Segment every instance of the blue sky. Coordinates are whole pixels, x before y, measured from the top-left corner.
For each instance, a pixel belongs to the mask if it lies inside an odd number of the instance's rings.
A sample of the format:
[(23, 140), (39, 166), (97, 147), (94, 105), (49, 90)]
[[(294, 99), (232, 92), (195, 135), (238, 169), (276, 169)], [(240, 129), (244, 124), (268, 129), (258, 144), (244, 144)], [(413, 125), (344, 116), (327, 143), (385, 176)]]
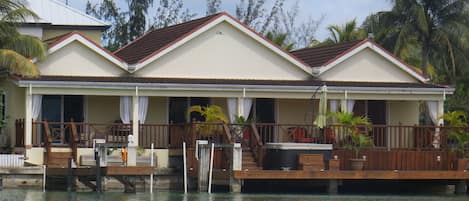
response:
[[(302, 19), (306, 19), (311, 16), (315, 19), (320, 19), (324, 14), (324, 18), (321, 25), (316, 33), (316, 37), (321, 40), (327, 37), (328, 33), (326, 27), (331, 24), (342, 24), (355, 18), (356, 18), (359, 24), (370, 14), (378, 11), (387, 10), (391, 8), (390, 0), (298, 0), (300, 9), (299, 18)], [(185, 0), (185, 6), (200, 16), (204, 16), (206, 7), (205, 0)], [(222, 0), (222, 9), (234, 15), (236, 4), (239, 0)], [(87, 0), (68, 0), (70, 6), (74, 7), (81, 10), (85, 10)], [(291, 7), (297, 0), (286, 0), (286, 7)], [(115, 0), (120, 4), (124, 4), (125, 0)], [(273, 2), (273, 0), (267, 0), (269, 3)], [(100, 0), (92, 0), (92, 2), (96, 2)], [(155, 4), (159, 0), (154, 0)], [(64, 2), (67, 0), (59, 0)]]

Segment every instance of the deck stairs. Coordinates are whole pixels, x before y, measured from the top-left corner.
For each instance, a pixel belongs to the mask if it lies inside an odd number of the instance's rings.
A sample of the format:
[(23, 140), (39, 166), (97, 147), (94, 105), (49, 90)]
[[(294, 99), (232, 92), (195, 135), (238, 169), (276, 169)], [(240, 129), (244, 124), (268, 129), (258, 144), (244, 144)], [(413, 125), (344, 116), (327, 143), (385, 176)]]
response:
[(76, 167), (77, 157), (77, 151), (78, 147), (77, 146), (78, 140), (77, 136), (76, 125), (72, 122), (69, 126), (70, 132), (69, 143), (63, 144), (54, 144), (52, 138), (51, 130), (47, 121), (44, 122), (45, 138), (44, 146), (45, 150), (44, 157), (44, 164), (49, 168), (67, 168), (69, 159), (72, 158), (72, 167)]
[(258, 166), (256, 161), (254, 157), (252, 152), (251, 152), (250, 148), (246, 147), (243, 147), (242, 152), (242, 170), (261, 170), (262, 168)]

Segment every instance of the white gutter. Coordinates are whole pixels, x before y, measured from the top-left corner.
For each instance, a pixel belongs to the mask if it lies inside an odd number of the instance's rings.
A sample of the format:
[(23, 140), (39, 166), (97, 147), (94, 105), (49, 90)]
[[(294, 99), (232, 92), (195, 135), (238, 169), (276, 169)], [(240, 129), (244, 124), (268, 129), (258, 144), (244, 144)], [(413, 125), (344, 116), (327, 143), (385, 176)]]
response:
[[(189, 91), (242, 91), (244, 96), (247, 91), (264, 92), (311, 92), (320, 85), (316, 86), (289, 86), (267, 85), (220, 84), (193, 84), (171, 83), (136, 83), (114, 82), (88, 82), (66, 81), (37, 81), (19, 80), (16, 84), (21, 87), (28, 87), (33, 84), (35, 88), (41, 87), (58, 88), (76, 88), (99, 89), (110, 89), (133, 90), (137, 88), (141, 91), (144, 90), (161, 90), (170, 91), (174, 90)], [(452, 94), (455, 90), (452, 88), (414, 88), (392, 87), (372, 87), (328, 86), (328, 93), (347, 93), (382, 94)]]

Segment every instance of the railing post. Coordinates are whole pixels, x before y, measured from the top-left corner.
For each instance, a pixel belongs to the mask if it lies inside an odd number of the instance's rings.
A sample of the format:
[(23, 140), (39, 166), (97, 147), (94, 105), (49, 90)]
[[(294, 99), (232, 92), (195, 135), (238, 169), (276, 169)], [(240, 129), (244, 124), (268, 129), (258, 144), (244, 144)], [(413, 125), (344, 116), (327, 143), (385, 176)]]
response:
[(385, 131), (386, 137), (386, 143), (387, 151), (391, 151), (391, 136), (390, 132), (391, 130), (388, 126), (387, 131), (386, 133)]

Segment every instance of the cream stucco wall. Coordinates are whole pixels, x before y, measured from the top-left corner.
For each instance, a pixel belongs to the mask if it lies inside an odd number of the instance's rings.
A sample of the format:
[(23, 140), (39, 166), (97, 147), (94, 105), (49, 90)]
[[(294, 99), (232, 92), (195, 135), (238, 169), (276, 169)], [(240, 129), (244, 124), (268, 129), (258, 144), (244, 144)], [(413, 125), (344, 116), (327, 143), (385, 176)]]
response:
[(159, 124), (163, 124), (167, 123), (168, 105), (168, 98), (166, 97), (150, 97), (149, 100), (147, 115), (145, 123), (155, 124), (155, 123)]
[(388, 101), (389, 107), (389, 114), (388, 123), (392, 125), (396, 125), (400, 123), (404, 125), (418, 125), (419, 121), (419, 102), (417, 101)]
[(102, 76), (106, 77), (113, 76), (119, 76), (127, 74), (127, 72), (96, 53), (92, 50), (80, 43), (76, 41), (47, 56), (45, 60), (38, 62), (37, 67), (38, 65), (41, 75), (82, 76)]
[(143, 68), (135, 72), (135, 75), (141, 77), (166, 77), (189, 78), (241, 79), (268, 79), (291, 80), (301, 80), (310, 78), (311, 76), (256, 41), (227, 23), (223, 22), (208, 30), (202, 34), (188, 42)]
[[(419, 121), (419, 101), (388, 101), (388, 110), (389, 114), (388, 119), (388, 124), (393, 125), (397, 125), (400, 123), (406, 126), (418, 125)], [(406, 127), (400, 130), (395, 127), (387, 130), (389, 135), (390, 143), (391, 148), (400, 147), (398, 148), (406, 147), (410, 148), (414, 147), (415, 137), (412, 129)], [(399, 132), (403, 132), (400, 134), (399, 136)]]
[(310, 124), (314, 119), (313, 115), (315, 115), (318, 107), (318, 103), (316, 100), (300, 99), (278, 99), (278, 123), (283, 124)]
[[(44, 40), (45, 40), (59, 36), (63, 35), (72, 31), (75, 31), (75, 29), (54, 29), (46, 28), (48, 29), (43, 29), (42, 38)], [(82, 30), (76, 30), (83, 34), (96, 43), (101, 45), (101, 30), (86, 30), (80, 29)]]
[(417, 82), (417, 80), (401, 69), (397, 66), (390, 62), (380, 55), (368, 48), (367, 48), (349, 58), (336, 66), (325, 72), (320, 76), (320, 79), (330, 81), (352, 81), (375, 82)]
[(86, 96), (87, 106), (87, 121), (94, 123), (111, 123), (115, 121), (120, 119), (120, 100), (118, 96)]
[(4, 90), (6, 97), (5, 109), (6, 108), (7, 123), (6, 127), (4, 131), (9, 136), (11, 145), (14, 145), (15, 139), (15, 121), (20, 118), (25, 118), (25, 92), (26, 94), (25, 88), (18, 87), (13, 83), (9, 80), (3, 79), (0, 83), (0, 90)]

